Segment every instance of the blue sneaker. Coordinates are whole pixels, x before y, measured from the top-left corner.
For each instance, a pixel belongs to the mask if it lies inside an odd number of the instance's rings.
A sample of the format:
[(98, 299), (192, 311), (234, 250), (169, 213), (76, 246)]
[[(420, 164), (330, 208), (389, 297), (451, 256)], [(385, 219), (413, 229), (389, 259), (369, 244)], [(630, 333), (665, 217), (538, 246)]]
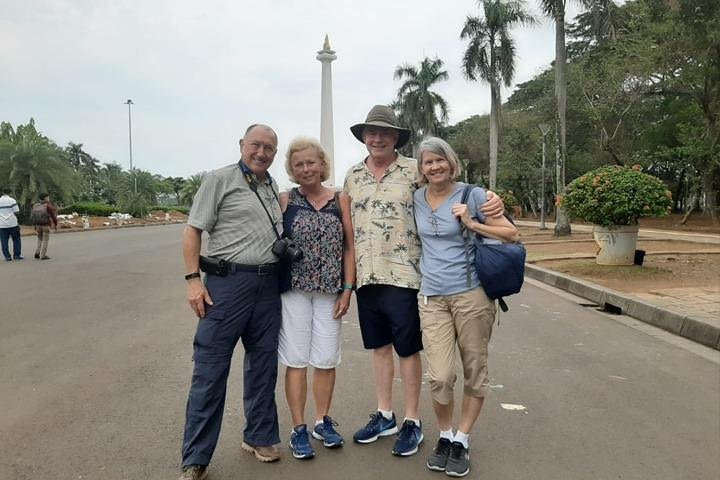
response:
[(398, 430), (394, 413), (391, 419), (387, 419), (378, 411), (370, 415), (370, 421), (362, 428), (355, 433), (353, 437), (356, 442), (361, 443), (372, 443), (382, 436), (394, 435)]
[(419, 443), (422, 443), (424, 437), (420, 426), (411, 420), (405, 420), (401, 428), (396, 442), (392, 451), (393, 455), (404, 456), (409, 456), (415, 454), (418, 450)]
[(306, 424), (302, 424), (293, 428), (290, 438), (289, 444), (294, 457), (300, 459), (309, 459), (315, 457), (315, 452), (310, 443), (309, 435)]
[(341, 446), (344, 444), (344, 440), (340, 434), (333, 428), (339, 424), (327, 415), (323, 417), (323, 422), (316, 425), (312, 433), (312, 435), (315, 439), (323, 441), (323, 445), (328, 448), (336, 448)]

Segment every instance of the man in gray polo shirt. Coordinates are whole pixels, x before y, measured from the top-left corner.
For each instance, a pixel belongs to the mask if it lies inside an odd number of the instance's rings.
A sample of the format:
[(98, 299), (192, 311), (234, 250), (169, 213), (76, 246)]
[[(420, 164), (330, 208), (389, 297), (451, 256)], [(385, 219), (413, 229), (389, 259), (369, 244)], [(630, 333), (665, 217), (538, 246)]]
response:
[[(274, 394), (277, 376), (277, 349), (281, 315), (281, 305), (278, 289), (277, 257), (271, 252), (278, 234), (282, 234), (282, 215), (277, 197), (277, 188), (268, 171), (277, 151), (277, 136), (269, 126), (251, 125), (240, 142), (241, 162), (208, 173), (197, 193), (183, 235), (183, 253), (186, 270), (187, 294), (189, 304), (199, 318), (194, 344), (194, 370), (187, 404), (185, 430), (182, 451), (183, 479), (199, 480), (204, 479), (219, 436), (224, 408), (227, 380), (233, 351), (238, 340), (242, 340), (245, 351), (244, 368), (244, 406), (246, 422), (242, 447), (265, 463), (280, 459), (280, 452), (274, 445), (280, 442), (277, 411)], [(209, 233), (206, 256), (226, 262), (227, 272), (208, 272), (205, 285), (199, 275), (202, 231)]]

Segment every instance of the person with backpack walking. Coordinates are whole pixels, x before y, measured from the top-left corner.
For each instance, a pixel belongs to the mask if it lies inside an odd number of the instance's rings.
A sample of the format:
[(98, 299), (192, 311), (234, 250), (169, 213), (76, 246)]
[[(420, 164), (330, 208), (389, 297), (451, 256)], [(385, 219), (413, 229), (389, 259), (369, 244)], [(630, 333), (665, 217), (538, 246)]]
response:
[[(511, 242), (518, 240), (518, 230), (505, 216), (495, 217), (485, 216), (479, 208), (487, 201), (486, 190), (474, 187), (466, 205), (461, 201), (466, 184), (456, 181), (460, 173), (460, 165), (457, 155), (449, 144), (440, 138), (430, 137), (420, 144), (416, 153), (419, 187), (414, 194), (415, 217), (422, 247), (420, 265), (422, 277), (418, 300), (420, 320), (433, 406), (440, 432), (437, 444), (426, 465), (430, 470), (443, 471), (449, 476), (465, 476), (470, 472), (469, 449), (469, 435), (480, 413), (489, 385), (487, 371), (488, 346), (496, 310), (495, 302), (488, 297), (479, 282), (475, 268), (469, 261), (475, 255), (473, 243), (469, 248), (463, 235), (477, 233), (493, 241)], [(459, 351), (464, 378), (464, 393), (459, 424), (453, 435), (453, 422), (456, 351)]]
[[(21, 240), (20, 229), (16, 215), (20, 211), (15, 199), (10, 196), (10, 190), (6, 187), (2, 192), (2, 196), (0, 196), (0, 242), (3, 255), (6, 261), (21, 260), (24, 258), (21, 254)], [(9, 239), (12, 238), (13, 244), (13, 255), (11, 258), (9, 247)]]
[(49, 240), (51, 226), (57, 232), (58, 221), (56, 210), (50, 201), (50, 195), (42, 192), (39, 196), (39, 202), (33, 205), (31, 212), (31, 220), (35, 228), (37, 235), (37, 247), (34, 255), (34, 259), (47, 260), (51, 259), (47, 255), (47, 251)]

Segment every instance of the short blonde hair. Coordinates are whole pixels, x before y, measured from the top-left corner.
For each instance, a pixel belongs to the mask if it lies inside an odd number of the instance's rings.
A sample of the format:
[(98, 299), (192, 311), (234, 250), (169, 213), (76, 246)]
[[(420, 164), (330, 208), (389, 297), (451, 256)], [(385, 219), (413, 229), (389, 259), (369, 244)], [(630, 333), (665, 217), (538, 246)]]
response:
[(450, 164), (450, 178), (453, 182), (461, 175), (461, 167), (458, 156), (451, 146), (447, 142), (440, 138), (436, 137), (428, 137), (423, 140), (418, 147), (415, 154), (417, 161), (417, 168), (418, 172), (417, 185), (423, 185), (427, 184), (427, 180), (422, 171), (422, 156), (426, 151), (443, 157)]
[(327, 153), (321, 145), (316, 139), (309, 137), (296, 137), (291, 141), (286, 154), (285, 168), (290, 181), (294, 183), (298, 183), (292, 172), (291, 161), (292, 156), (296, 153), (311, 148), (315, 149), (323, 166), (323, 171), (321, 175), (321, 181), (326, 181), (329, 177), (330, 171), (330, 167)]

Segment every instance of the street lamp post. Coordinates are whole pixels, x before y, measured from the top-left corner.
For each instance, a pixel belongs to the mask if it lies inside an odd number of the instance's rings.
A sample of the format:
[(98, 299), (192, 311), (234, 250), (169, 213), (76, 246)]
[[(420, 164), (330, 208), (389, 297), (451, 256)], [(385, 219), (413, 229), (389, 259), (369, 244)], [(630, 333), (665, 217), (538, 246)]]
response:
[(542, 230), (547, 229), (545, 222), (545, 173), (546, 151), (546, 137), (550, 130), (550, 125), (543, 123), (539, 124), (539, 128), (542, 134), (542, 156), (541, 179), (541, 208), (540, 229)]
[(125, 102), (128, 106), (128, 122), (129, 144), (129, 155), (131, 175), (133, 176), (134, 186), (134, 193), (137, 194), (137, 179), (134, 173), (132, 151), (132, 139), (131, 116), (131, 105), (133, 105), (133, 100), (129, 99)]

